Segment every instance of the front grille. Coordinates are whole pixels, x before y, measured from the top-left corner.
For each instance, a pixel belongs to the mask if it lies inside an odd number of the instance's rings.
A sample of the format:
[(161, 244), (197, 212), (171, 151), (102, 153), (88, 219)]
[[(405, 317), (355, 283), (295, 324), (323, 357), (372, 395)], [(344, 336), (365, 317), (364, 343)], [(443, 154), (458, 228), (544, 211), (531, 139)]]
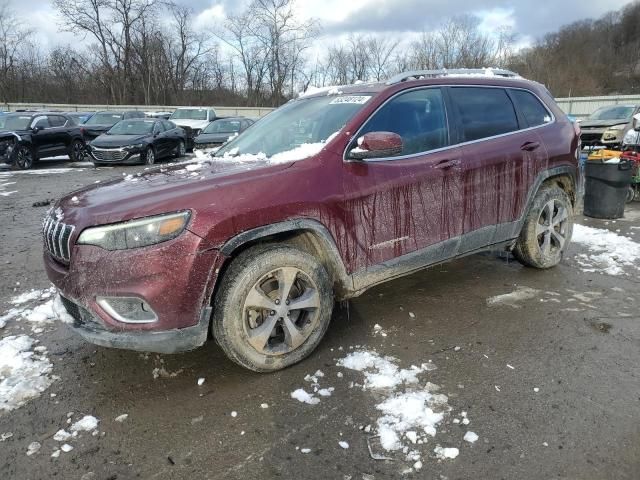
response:
[(74, 226), (65, 224), (51, 217), (47, 217), (43, 224), (43, 235), (44, 245), (48, 252), (55, 258), (66, 262), (70, 262), (71, 245), (70, 243), (72, 234), (75, 228)]
[(124, 160), (128, 153), (128, 152), (118, 149), (100, 149), (93, 147), (92, 149), (92, 153), (95, 158), (100, 161), (120, 161)]
[(74, 320), (74, 327), (86, 326), (90, 326), (97, 329), (101, 329), (104, 327), (99, 323), (98, 323), (90, 312), (81, 306), (68, 299), (61, 295), (60, 298), (64, 307), (67, 312)]
[(584, 132), (583, 130), (580, 137), (583, 144), (590, 144), (600, 142), (602, 138), (602, 133), (592, 133)]

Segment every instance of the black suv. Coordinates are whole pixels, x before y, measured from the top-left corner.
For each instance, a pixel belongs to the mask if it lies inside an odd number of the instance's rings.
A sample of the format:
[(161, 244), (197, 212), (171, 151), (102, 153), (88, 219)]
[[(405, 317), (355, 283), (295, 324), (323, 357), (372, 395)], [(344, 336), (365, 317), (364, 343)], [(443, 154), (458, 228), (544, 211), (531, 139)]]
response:
[(82, 133), (86, 142), (88, 142), (96, 138), (107, 131), (113, 126), (121, 120), (136, 119), (142, 119), (146, 117), (145, 112), (134, 110), (129, 111), (100, 111), (95, 113), (85, 121), (81, 128)]
[(0, 118), (0, 161), (7, 163), (18, 169), (30, 169), (38, 159), (67, 155), (73, 161), (79, 161), (84, 157), (85, 145), (80, 128), (73, 120), (63, 113), (31, 112), (19, 113), (9, 114)]

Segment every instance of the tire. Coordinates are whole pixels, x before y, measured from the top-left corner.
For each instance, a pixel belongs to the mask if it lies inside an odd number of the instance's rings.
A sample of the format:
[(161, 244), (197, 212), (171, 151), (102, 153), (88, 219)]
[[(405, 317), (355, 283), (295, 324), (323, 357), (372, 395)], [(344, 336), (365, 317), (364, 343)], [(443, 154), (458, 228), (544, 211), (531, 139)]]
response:
[(636, 192), (633, 186), (631, 184), (628, 188), (626, 200), (626, 203), (631, 203), (634, 199), (636, 195)]
[(32, 168), (35, 161), (35, 155), (32, 148), (26, 145), (18, 145), (15, 150), (12, 164), (12, 168), (18, 170), (26, 170)]
[(514, 248), (513, 253), (517, 260), (526, 266), (541, 269), (547, 269), (558, 265), (562, 260), (571, 239), (573, 228), (573, 210), (571, 202), (566, 192), (557, 186), (543, 186), (537, 194), (526, 217), (522, 230)]
[(186, 154), (186, 150), (184, 141), (180, 140), (178, 145), (174, 154), (174, 157), (177, 158), (184, 157)]
[(155, 153), (152, 147), (150, 145), (145, 151), (143, 160), (146, 165), (154, 165), (155, 163)]
[[(317, 259), (307, 253), (286, 245), (273, 245), (265, 247), (253, 247), (244, 252), (233, 261), (224, 275), (214, 303), (214, 313), (212, 323), (213, 336), (226, 354), (233, 362), (256, 372), (270, 372), (288, 367), (306, 358), (318, 345), (326, 332), (330, 322), (334, 302), (332, 288), (327, 272)], [(288, 283), (292, 285), (286, 302), (279, 302), (278, 290)], [(296, 304), (302, 306), (301, 299), (305, 302), (306, 308), (295, 309)], [(249, 307), (254, 301), (262, 307)], [(291, 328), (296, 328), (293, 336)], [(262, 296), (256, 287), (260, 288)]]
[(86, 149), (85, 144), (80, 140), (77, 139), (72, 141), (69, 151), (69, 157), (72, 162), (79, 162), (85, 160)]

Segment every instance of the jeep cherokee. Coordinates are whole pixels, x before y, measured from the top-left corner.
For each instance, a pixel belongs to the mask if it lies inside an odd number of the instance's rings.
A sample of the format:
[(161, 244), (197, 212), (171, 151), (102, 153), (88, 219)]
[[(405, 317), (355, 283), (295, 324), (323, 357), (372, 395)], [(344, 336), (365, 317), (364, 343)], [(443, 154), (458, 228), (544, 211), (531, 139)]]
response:
[(280, 369), (300, 361), (316, 348), (328, 328), (334, 302), (356, 296), (372, 286), (448, 260), (488, 250), (507, 249), (523, 264), (544, 270), (561, 262), (571, 237), (573, 211), (580, 206), (581, 178), (577, 160), (579, 133), (542, 85), (522, 79), (507, 70), (410, 72), (381, 83), (361, 84), (328, 89), (290, 101), (220, 149), (211, 160), (144, 173), (139, 177), (86, 187), (60, 200), (44, 220), (44, 258), (47, 274), (60, 293), (55, 307), (73, 323), (73, 328), (88, 341), (105, 346), (170, 353), (197, 348), (211, 335), (231, 360), (260, 373)]

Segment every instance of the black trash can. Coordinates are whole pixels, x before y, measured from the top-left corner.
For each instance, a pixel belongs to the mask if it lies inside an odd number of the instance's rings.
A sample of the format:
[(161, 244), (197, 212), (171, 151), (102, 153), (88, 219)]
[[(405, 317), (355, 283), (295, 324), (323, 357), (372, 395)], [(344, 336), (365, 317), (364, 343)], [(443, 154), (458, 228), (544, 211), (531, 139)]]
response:
[(605, 163), (598, 161), (587, 161), (585, 168), (585, 183), (584, 214), (590, 217), (606, 219), (615, 219), (623, 217), (627, 193), (632, 180), (632, 162), (621, 159), (619, 163)]

